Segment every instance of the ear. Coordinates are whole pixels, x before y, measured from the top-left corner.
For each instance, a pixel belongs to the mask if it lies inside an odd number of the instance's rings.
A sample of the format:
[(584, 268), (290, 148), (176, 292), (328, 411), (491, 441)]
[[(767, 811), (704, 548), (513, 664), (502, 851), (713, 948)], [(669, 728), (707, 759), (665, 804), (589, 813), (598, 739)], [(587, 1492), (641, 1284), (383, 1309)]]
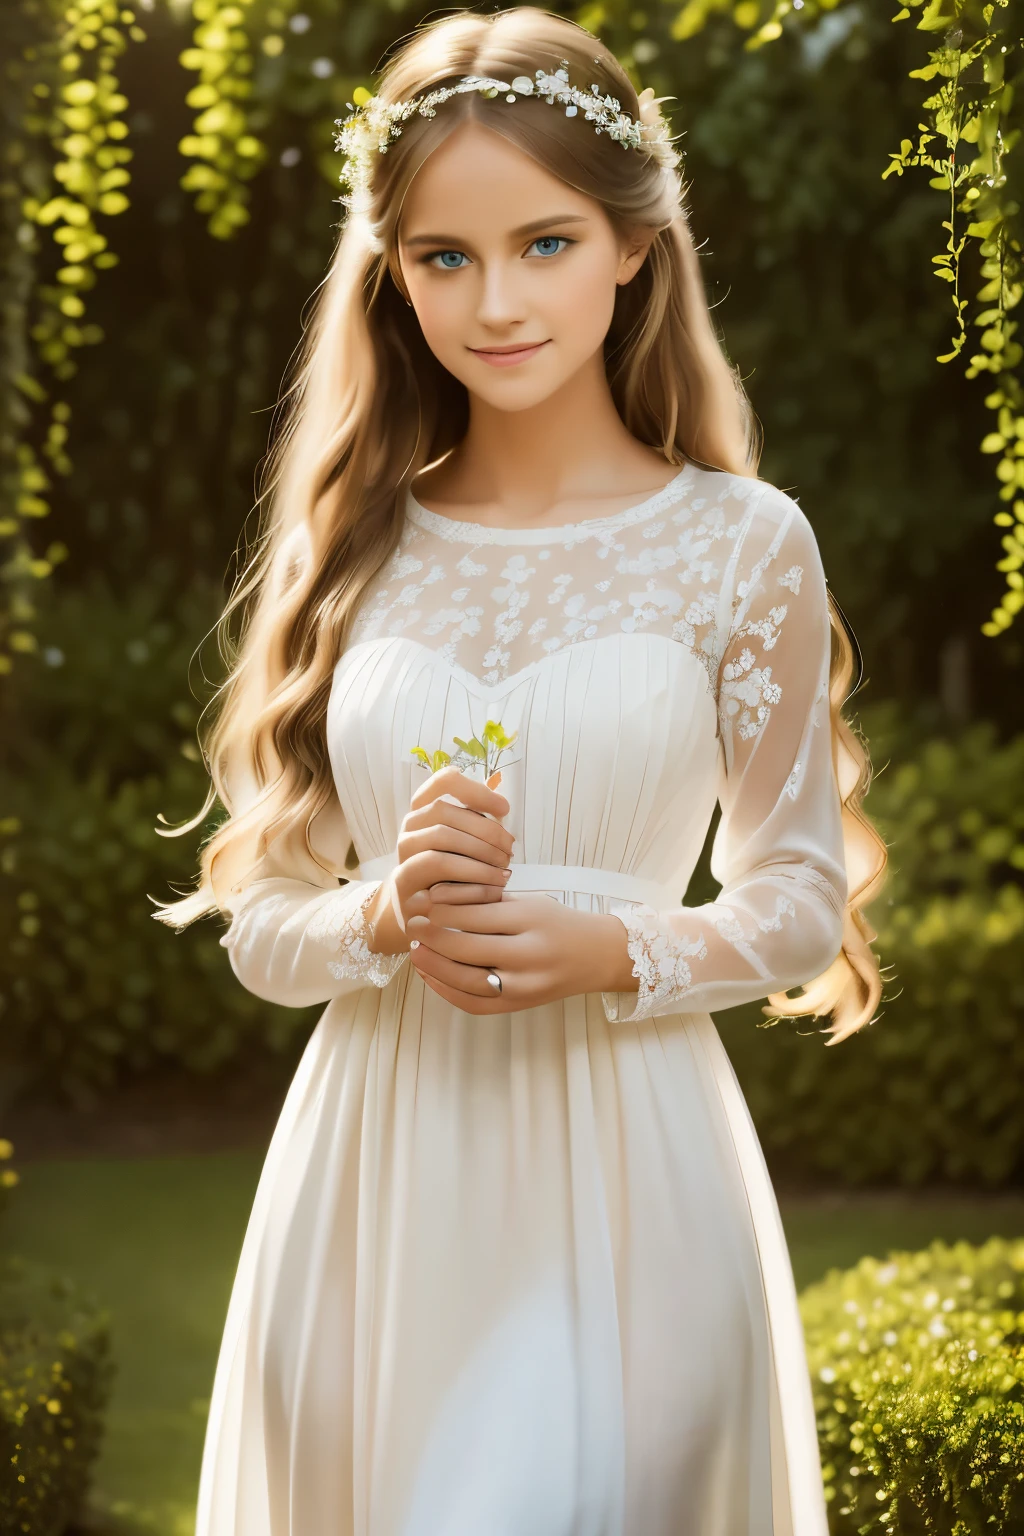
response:
[(616, 276), (616, 285), (624, 285), (631, 281), (643, 264), (656, 234), (654, 230), (637, 228), (626, 236), (620, 246), (620, 262)]

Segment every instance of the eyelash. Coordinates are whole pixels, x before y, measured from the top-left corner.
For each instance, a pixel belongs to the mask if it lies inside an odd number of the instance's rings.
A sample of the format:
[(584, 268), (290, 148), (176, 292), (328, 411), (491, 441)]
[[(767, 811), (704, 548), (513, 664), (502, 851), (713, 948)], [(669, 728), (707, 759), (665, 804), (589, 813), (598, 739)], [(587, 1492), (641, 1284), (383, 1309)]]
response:
[[(435, 267), (435, 270), (446, 270), (451, 271), (462, 270), (461, 266), (453, 268), (443, 268), (435, 265), (439, 257), (448, 254), (464, 255), (465, 253), (458, 251), (442, 251), (438, 250), (425, 256), (421, 259), (424, 264)], [(556, 240), (561, 243), (563, 250), (578, 242), (568, 237), (554, 236), (540, 236), (531, 242), (531, 247), (543, 240)], [(559, 251), (540, 258), (542, 260), (550, 260), (555, 255), (560, 255), (563, 251)]]

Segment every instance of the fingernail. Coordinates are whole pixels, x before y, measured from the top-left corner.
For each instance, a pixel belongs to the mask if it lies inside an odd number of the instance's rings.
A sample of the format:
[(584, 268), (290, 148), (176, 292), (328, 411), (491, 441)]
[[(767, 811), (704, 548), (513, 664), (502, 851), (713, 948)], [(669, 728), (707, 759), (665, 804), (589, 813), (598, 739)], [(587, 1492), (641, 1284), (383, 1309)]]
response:
[(506, 868), (501, 871), (502, 878), (506, 880), (510, 878), (512, 872), (511, 868)]

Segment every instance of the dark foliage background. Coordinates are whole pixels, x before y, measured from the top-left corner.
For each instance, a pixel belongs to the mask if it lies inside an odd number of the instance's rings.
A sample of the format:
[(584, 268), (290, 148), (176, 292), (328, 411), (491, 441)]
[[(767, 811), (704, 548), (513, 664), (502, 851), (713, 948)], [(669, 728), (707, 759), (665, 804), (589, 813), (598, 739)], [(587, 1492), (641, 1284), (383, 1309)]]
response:
[[(856, 702), (883, 769), (870, 800), (893, 842), (894, 881), (876, 918), (884, 961), (896, 968), (882, 1020), (864, 1037), (832, 1050), (787, 1025), (759, 1033), (749, 1010), (722, 1023), (770, 1155), (801, 1175), (884, 1181), (1021, 1179), (1021, 1006), (1020, 633), (985, 639), (979, 630), (1002, 586), (993, 566), (994, 491), (976, 448), (986, 429), (981, 389), (934, 361), (950, 334), (949, 289), (928, 277), (943, 200), (923, 183), (880, 179), (890, 151), (918, 120), (921, 96), (907, 76), (918, 57), (915, 35), (870, 6), (851, 4), (753, 54), (724, 17), (682, 44), (670, 40), (668, 11), (611, 20), (605, 35), (673, 105), (685, 149), (695, 228), (727, 350), (741, 368), (766, 434), (761, 473), (797, 497), (816, 527), (832, 586), (861, 638), (869, 677)], [(131, 208), (117, 219), (120, 262), (90, 296), (90, 313), (107, 333), (69, 384), (74, 474), (58, 483), (47, 532), (71, 550), (41, 604), (39, 654), (25, 658), (4, 696), (0, 802), (21, 824), (0, 823), (2, 1046), (6, 1094), (53, 1091), (96, 1102), (127, 1078), (172, 1064), (215, 1073), (271, 1049), (290, 1059), (311, 1018), (270, 1009), (243, 994), (228, 971), (215, 922), (177, 938), (150, 920), (147, 897), (191, 878), (196, 837), (165, 841), (152, 832), (157, 812), (180, 821), (203, 803), (194, 729), (218, 664), (206, 637), (222, 603), (281, 380), (299, 336), (304, 305), (325, 272), (339, 211), (325, 169), (329, 122), (423, 11), (364, 4), (336, 11), (321, 6), (280, 57), (259, 56), (255, 75), (269, 162), (252, 184), (251, 221), (232, 241), (213, 241), (180, 183), (179, 139), (191, 129), (177, 57), (190, 40), (187, 23), (162, 7), (146, 15), (147, 41), (125, 54), (122, 72), (134, 158)], [(939, 858), (945, 838), (963, 855)]]

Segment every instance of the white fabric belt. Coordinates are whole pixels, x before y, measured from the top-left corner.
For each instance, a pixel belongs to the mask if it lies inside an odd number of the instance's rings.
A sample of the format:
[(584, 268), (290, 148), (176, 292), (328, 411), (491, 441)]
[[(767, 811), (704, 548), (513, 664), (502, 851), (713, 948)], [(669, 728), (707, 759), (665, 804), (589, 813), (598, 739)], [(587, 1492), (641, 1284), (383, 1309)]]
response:
[[(513, 862), (511, 875), (505, 889), (526, 892), (556, 892), (564, 894), (582, 893), (628, 901), (642, 902), (656, 909), (670, 908), (679, 905), (679, 898), (660, 883), (627, 873), (586, 866), (552, 865)], [(362, 861), (359, 867), (359, 877), (367, 880), (382, 880), (397, 864), (397, 853)]]

